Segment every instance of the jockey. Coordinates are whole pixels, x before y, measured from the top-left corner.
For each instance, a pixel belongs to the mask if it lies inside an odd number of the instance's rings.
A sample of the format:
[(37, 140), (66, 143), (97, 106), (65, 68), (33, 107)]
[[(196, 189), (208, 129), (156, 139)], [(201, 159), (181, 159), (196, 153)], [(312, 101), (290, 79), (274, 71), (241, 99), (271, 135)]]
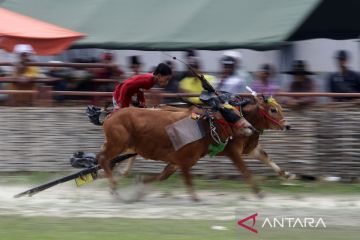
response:
[(171, 79), (172, 72), (171, 68), (165, 63), (160, 63), (156, 68), (153, 73), (142, 74), (133, 76), (125, 80), (120, 84), (116, 86), (115, 90), (113, 93), (113, 104), (115, 108), (122, 108), (129, 107), (131, 100), (132, 96), (136, 94), (138, 102), (140, 103), (140, 107), (145, 107), (145, 100), (144, 96), (143, 89), (147, 90), (151, 88), (157, 83), (160, 87), (164, 87), (168, 84), (170, 77)]

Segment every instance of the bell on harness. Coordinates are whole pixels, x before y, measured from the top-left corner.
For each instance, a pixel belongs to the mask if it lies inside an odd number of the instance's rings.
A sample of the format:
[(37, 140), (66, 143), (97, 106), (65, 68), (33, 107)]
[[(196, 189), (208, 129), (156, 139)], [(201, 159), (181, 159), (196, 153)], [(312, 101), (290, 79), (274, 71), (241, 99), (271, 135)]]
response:
[(100, 120), (100, 114), (102, 113), (101, 108), (96, 106), (90, 105), (88, 105), (86, 110), (86, 114), (89, 118), (91, 123), (96, 124), (94, 125), (101, 126), (103, 124)]

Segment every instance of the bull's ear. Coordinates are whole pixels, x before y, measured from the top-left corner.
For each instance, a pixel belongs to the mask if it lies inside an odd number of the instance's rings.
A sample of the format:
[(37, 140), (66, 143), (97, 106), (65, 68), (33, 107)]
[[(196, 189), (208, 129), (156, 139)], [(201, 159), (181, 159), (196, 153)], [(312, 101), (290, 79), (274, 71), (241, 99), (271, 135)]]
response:
[(257, 96), (253, 96), (255, 101), (255, 104), (261, 105), (263, 101), (262, 98), (263, 97)]
[(263, 93), (261, 95), (263, 99), (264, 104), (265, 103), (268, 103), (268, 98), (265, 97)]
[(254, 96), (254, 97), (256, 104), (261, 105), (265, 103), (265, 99), (267, 99), (262, 95), (260, 96)]

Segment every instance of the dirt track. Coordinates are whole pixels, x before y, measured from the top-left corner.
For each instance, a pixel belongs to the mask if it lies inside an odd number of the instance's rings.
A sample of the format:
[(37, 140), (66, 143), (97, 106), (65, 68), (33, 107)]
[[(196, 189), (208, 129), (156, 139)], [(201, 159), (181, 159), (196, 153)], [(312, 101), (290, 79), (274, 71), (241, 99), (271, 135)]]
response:
[(171, 195), (147, 189), (147, 195), (140, 201), (130, 203), (129, 198), (135, 193), (133, 188), (121, 189), (120, 194), (121, 199), (110, 194), (108, 189), (95, 186), (85, 186), (77, 189), (73, 183), (67, 183), (40, 193), (30, 198), (26, 197), (16, 199), (12, 196), (25, 190), (31, 186), (0, 186), (0, 215), (15, 214), (27, 216), (48, 216), (71, 217), (115, 217), (138, 218), (161, 218), (184, 219), (199, 219), (230, 220), (235, 219), (236, 212), (244, 216), (256, 212), (265, 217), (280, 217), (284, 216), (307, 217), (322, 217), (329, 224), (335, 225), (360, 226), (360, 195), (336, 196), (304, 195), (300, 196), (290, 195), (276, 195), (268, 194), (262, 201), (250, 194), (202, 191), (198, 192), (202, 200), (199, 204), (191, 202), (185, 192), (179, 191), (173, 191)]

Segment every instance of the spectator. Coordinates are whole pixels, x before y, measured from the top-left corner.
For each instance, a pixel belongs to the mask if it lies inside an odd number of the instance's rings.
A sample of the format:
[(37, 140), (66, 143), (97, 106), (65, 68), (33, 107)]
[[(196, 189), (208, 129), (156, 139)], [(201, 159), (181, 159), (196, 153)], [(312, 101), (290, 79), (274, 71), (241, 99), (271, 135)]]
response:
[[(359, 74), (349, 69), (347, 65), (349, 58), (349, 54), (345, 50), (341, 50), (337, 52), (336, 57), (335, 56), (338, 66), (338, 72), (332, 73), (329, 77), (329, 91), (336, 93), (356, 93), (360, 92), (360, 79)], [(334, 97), (333, 99), (336, 101), (344, 101), (353, 99), (354, 98)]]
[(94, 70), (95, 76), (96, 78), (107, 79), (116, 79), (120, 78), (123, 74), (124, 72), (116, 65), (115, 60), (115, 55), (111, 52), (105, 52), (101, 55), (100, 59), (100, 63), (109, 65), (109, 67), (103, 68), (95, 68), (95, 72)]
[[(190, 71), (189, 71), (185, 77), (180, 81), (179, 85), (179, 89), (181, 92), (188, 93), (200, 94), (204, 89), (202, 87), (201, 80)], [(200, 73), (200, 67), (199, 62), (195, 59), (191, 59), (189, 64), (196, 72)], [(205, 79), (213, 86), (215, 86), (216, 81), (215, 77), (210, 75), (204, 74)], [(198, 97), (191, 97), (187, 99), (196, 104), (202, 104), (202, 103)]]
[[(70, 70), (71, 76), (67, 84), (67, 90), (72, 91), (93, 91), (95, 88), (95, 84), (91, 80), (95, 77), (95, 73), (88, 69), (80, 67), (71, 67)], [(95, 63), (97, 62), (96, 58), (90, 57), (88, 58), (74, 58), (71, 62), (78, 63)], [(91, 97), (68, 96), (71, 97), (68, 99), (88, 99)]]
[[(184, 53), (183, 59), (184, 59), (186, 63), (190, 65), (194, 63), (195, 62), (197, 62), (198, 65), (201, 65), (201, 63), (196, 51), (194, 50), (186, 50)], [(177, 73), (179, 80), (185, 79), (184, 78), (191, 75), (192, 74), (190, 70), (187, 67), (185, 71), (181, 71)]]
[[(123, 74), (124, 73), (115, 63), (115, 57), (113, 53), (111, 52), (105, 52), (101, 55), (100, 59), (100, 63), (109, 65), (107, 66), (109, 67), (99, 68), (95, 68), (89, 69), (90, 71), (94, 73), (94, 77), (100, 79), (108, 79), (119, 80)], [(114, 83), (110, 82), (100, 83), (101, 82), (98, 82), (94, 83), (94, 90), (97, 91), (106, 91), (104, 92), (112, 91), (114, 88)]]
[[(34, 53), (32, 46), (27, 44), (19, 44), (15, 46), (14, 51), (18, 56), (18, 61), (15, 67), (14, 76), (16, 78), (16, 82), (15, 82), (10, 86), (12, 90), (36, 90), (36, 85), (35, 80), (39, 73), (39, 69), (34, 66), (28, 66), (27, 64), (31, 62), (31, 57)], [(34, 99), (33, 98), (34, 94), (28, 93), (24, 93), (22, 94), (18, 94), (12, 95), (12, 104), (17, 105), (32, 105)]]
[(185, 61), (189, 64), (195, 61), (198, 61), (199, 63), (199, 57), (196, 51), (194, 50), (187, 50), (185, 53)]
[[(0, 102), (4, 102), (8, 99), (8, 95), (4, 94), (0, 94)], [(0, 67), (0, 77), (5, 77), (6, 75), (5, 71), (3, 71)], [(3, 89), (4, 87), (3, 83), (0, 83), (0, 89)]]
[(253, 81), (252, 89), (257, 92), (260, 93), (270, 96), (274, 94), (279, 91), (279, 86), (277, 85), (272, 81), (271, 80), (271, 76), (272, 76), (274, 72), (270, 64), (263, 64), (260, 68), (256, 75), (257, 75), (257, 79)]
[[(292, 92), (313, 92), (315, 87), (312, 79), (307, 76), (312, 75), (314, 75), (314, 73), (307, 70), (306, 67), (305, 62), (301, 60), (297, 60), (293, 62), (293, 67), (291, 71), (285, 72), (287, 74), (293, 75), (293, 81), (290, 85), (290, 87), (289, 91)], [(301, 109), (315, 102), (315, 99), (312, 97), (289, 97), (286, 101), (286, 105), (297, 109)]]
[[(53, 90), (58, 91), (65, 91), (69, 90), (69, 84), (71, 80), (72, 73), (69, 68), (54, 66), (53, 67), (49, 67), (47, 71), (45, 73), (47, 77), (54, 78), (59, 79), (46, 85), (52, 86)], [(54, 100), (61, 101), (65, 100), (65, 96), (57, 95), (59, 96), (54, 96)], [(64, 62), (61, 61), (49, 61), (49, 63), (55, 63), (59, 64)]]
[[(179, 90), (179, 83), (182, 78), (183, 80), (184, 74), (183, 72), (176, 71), (175, 67), (174, 66), (174, 62), (170, 61), (166, 61), (165, 63), (171, 68), (172, 72), (172, 76), (167, 86), (165, 86), (163, 90), (166, 92), (173, 93), (177, 93)], [(168, 97), (163, 99), (162, 103), (171, 103), (178, 100), (178, 97), (172, 98), (173, 97)]]
[(241, 79), (243, 79), (245, 87), (246, 86), (251, 86), (252, 84), (252, 77), (250, 73), (244, 69), (243, 64), (242, 65), (243, 58), (240, 52), (233, 50), (228, 50), (223, 53), (224, 58), (226, 56), (233, 57), (231, 58), (235, 59), (235, 63), (236, 75)]
[(165, 63), (171, 68), (172, 72), (172, 76), (168, 84), (164, 89), (167, 92), (171, 92), (175, 93), (178, 92), (179, 83), (182, 78), (181, 77), (179, 72), (177, 72), (172, 61), (166, 61)]
[(222, 69), (221, 72), (220, 81), (215, 89), (219, 91), (224, 91), (236, 94), (238, 93), (242, 93), (246, 91), (245, 81), (237, 75), (236, 70), (236, 60), (232, 57), (228, 56), (224, 56), (221, 60)]
[(139, 56), (130, 56), (129, 59), (129, 69), (131, 70), (129, 75), (130, 77), (132, 76), (141, 74), (142, 70), (141, 72), (142, 67), (142, 63)]

